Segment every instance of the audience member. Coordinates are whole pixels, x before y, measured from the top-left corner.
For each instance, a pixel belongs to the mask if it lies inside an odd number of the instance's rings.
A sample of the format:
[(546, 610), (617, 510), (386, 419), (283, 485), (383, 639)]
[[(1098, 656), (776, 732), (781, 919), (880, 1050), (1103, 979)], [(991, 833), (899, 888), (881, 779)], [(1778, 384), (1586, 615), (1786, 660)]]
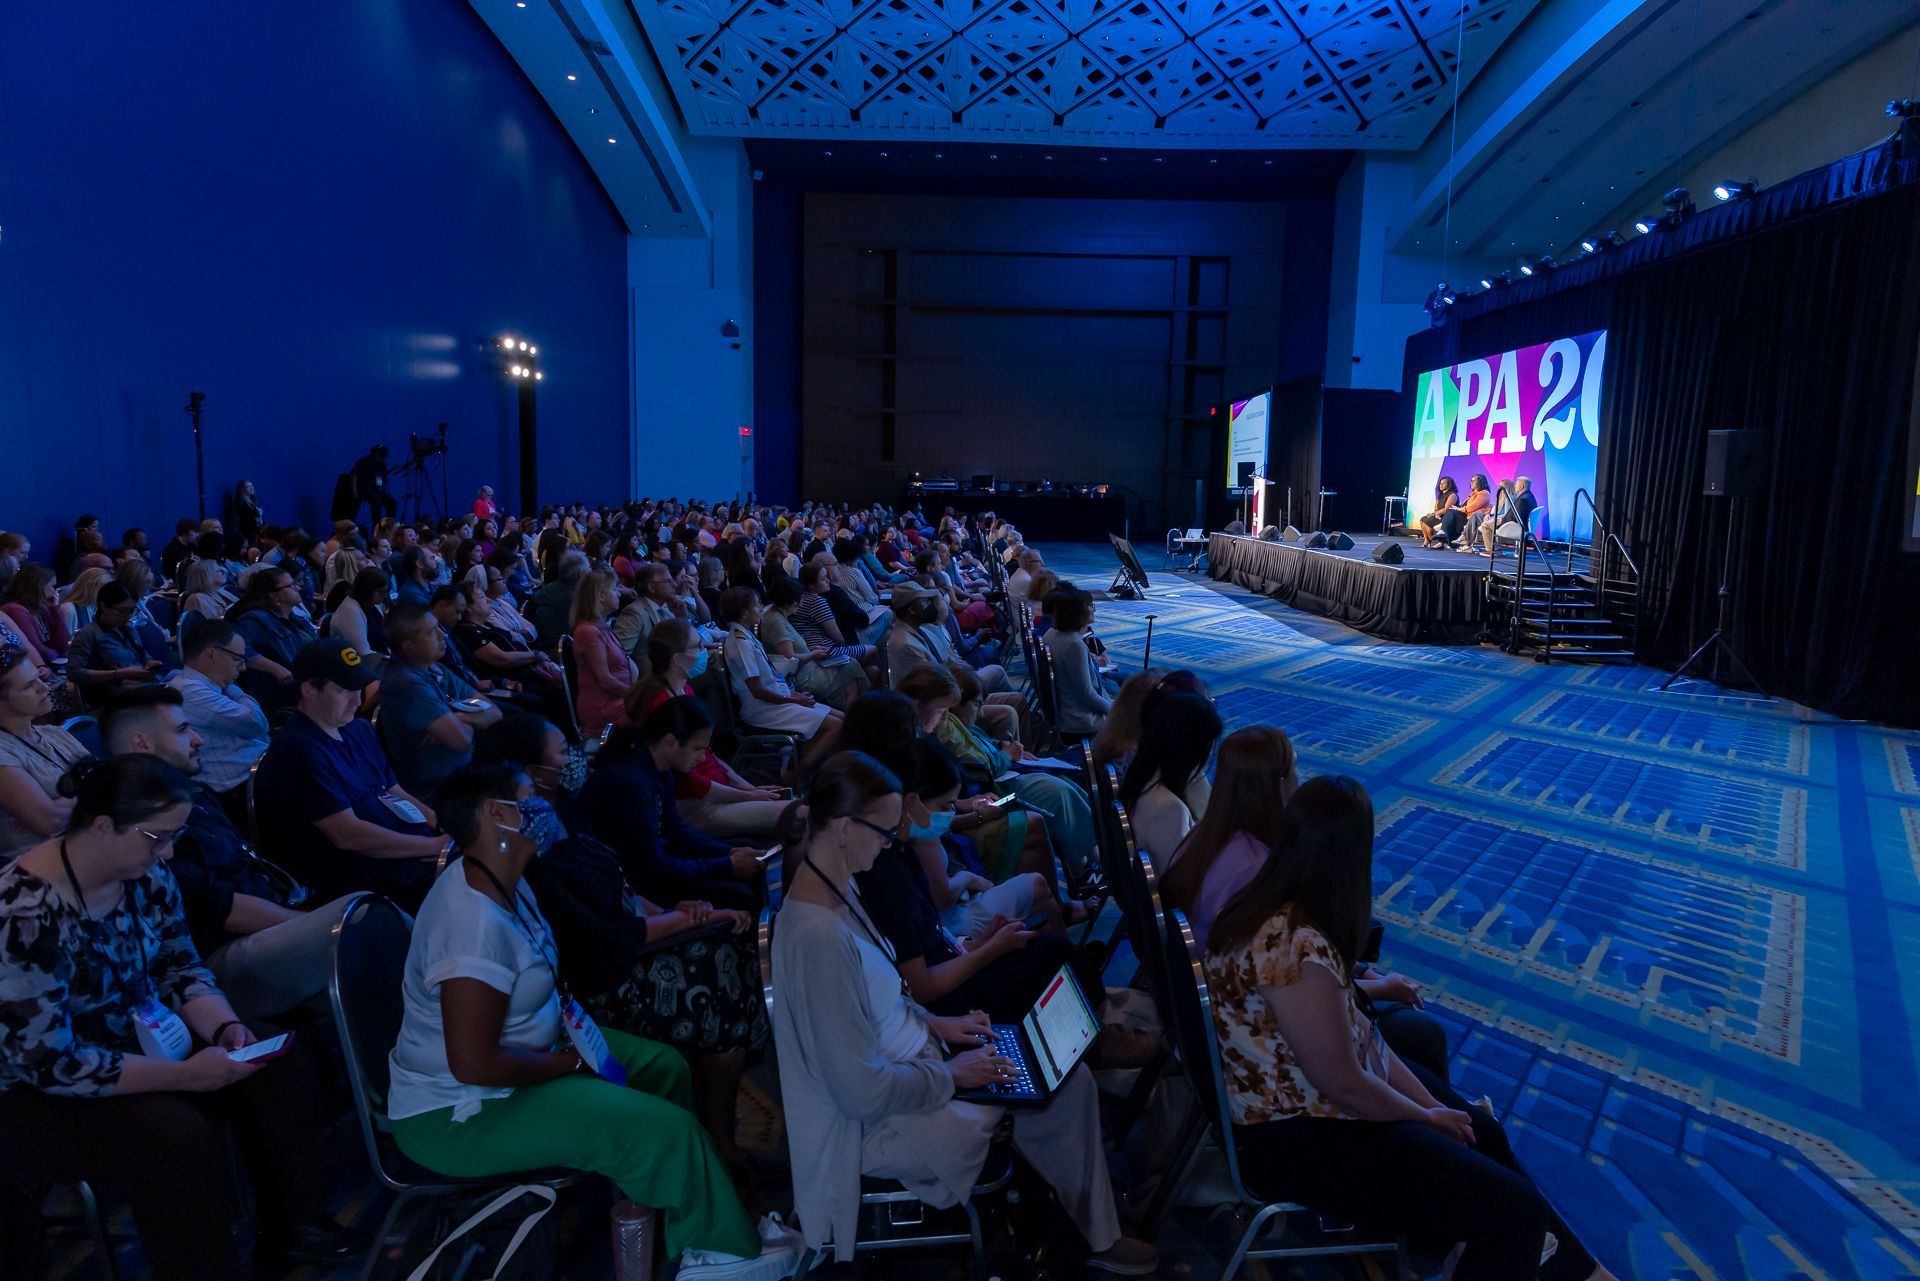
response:
[(194, 554), (200, 531), (199, 522), (191, 518), (182, 518), (176, 522), (176, 535), (162, 550), (160, 556), (160, 569), (167, 579), (178, 582), (182, 568)]
[(1081, 741), (1097, 733), (1114, 701), (1103, 679), (1101, 664), (1088, 647), (1085, 634), (1092, 622), (1095, 607), (1091, 594), (1077, 587), (1061, 586), (1052, 597), (1052, 628), (1044, 634), (1043, 642), (1051, 657), (1052, 678), (1058, 714), (1056, 728), (1069, 741)]
[(590, 738), (600, 735), (609, 728), (628, 725), (625, 697), (638, 677), (638, 668), (617, 641), (608, 621), (617, 606), (617, 582), (611, 573), (588, 572), (579, 578), (575, 591), (572, 618), (574, 654), (578, 680), (576, 705), (582, 733)]
[[(937, 594), (909, 583), (897, 586), (893, 593), (894, 624), (887, 643), (888, 678), (895, 683), (909, 670), (923, 663), (942, 667), (960, 659), (940, 620), (940, 599)], [(978, 666), (972, 664), (989, 701), (981, 716), (990, 729), (1010, 738), (1022, 737), (1025, 700), (1012, 691), (1004, 669), (997, 665)]]
[(384, 663), (390, 644), (386, 626), (386, 614), (390, 606), (390, 580), (385, 570), (376, 566), (369, 566), (358, 571), (351, 581), (346, 594), (332, 611), (328, 628), (329, 635), (347, 642), (364, 659), (373, 660), (376, 672)]
[(297, 654), (291, 675), (298, 703), (291, 717), (273, 736), (254, 783), (263, 845), (325, 900), (356, 890), (373, 890), (411, 908), (423, 897), (448, 842), (433, 835), (434, 812), (399, 783), (370, 723), (356, 718), (364, 689), (374, 680), (368, 667), (344, 641), (325, 639), (312, 642)]
[[(861, 905), (853, 879), (873, 866), (904, 820), (901, 784), (880, 763), (858, 753), (840, 753), (822, 767), (809, 798), (809, 834), (775, 933), (774, 1015), (789, 1146), (809, 1159), (794, 1166), (794, 1201), (809, 1247), (832, 1247), (836, 1260), (851, 1261), (859, 1224), (861, 1176), (899, 1180), (928, 1205), (947, 1207), (970, 1195), (1004, 1110), (954, 1101), (956, 1090), (977, 1089), (1008, 1078), (1013, 1070), (991, 1043), (983, 1013), (944, 1018), (929, 1013), (903, 993), (886, 936)], [(1128, 1275), (1150, 1273), (1158, 1262), (1151, 1246), (1122, 1236), (1100, 1139), (1098, 1093), (1083, 1064), (1071, 1071), (1045, 1107), (1011, 1113), (1013, 1145), (1051, 1187), (1093, 1253), (1092, 1268)], [(959, 1052), (948, 1060), (943, 1045)]]
[(740, 720), (755, 728), (796, 733), (811, 740), (825, 728), (829, 734), (838, 729), (842, 717), (834, 709), (820, 705), (812, 694), (795, 691), (775, 670), (755, 631), (763, 610), (752, 588), (730, 588), (720, 597), (719, 622), (728, 629), (724, 650), (733, 696), (738, 700)]
[(222, 619), (197, 622), (183, 632), (181, 646), (183, 665), (167, 683), (182, 697), (185, 719), (202, 741), (200, 782), (222, 796), (230, 814), (244, 814), (243, 790), (252, 770), (269, 746), (269, 720), (260, 705), (240, 687), (239, 677), (248, 663), (245, 646), (232, 624)]
[[(1213, 920), (1205, 963), (1238, 1154), (1248, 1183), (1267, 1197), (1288, 1200), (1374, 1231), (1404, 1235), (1414, 1246), (1441, 1255), (1459, 1243), (1450, 1273), (1455, 1281), (1610, 1278), (1530, 1182), (1491, 1111), (1468, 1102), (1448, 1085), (1395, 1055), (1356, 1004), (1353, 984), (1370, 926), (1374, 813), (1364, 788), (1349, 778), (1319, 777), (1300, 786), (1287, 810), (1290, 833), (1277, 844), (1262, 868)], [(1550, 1234), (1557, 1247), (1542, 1261)]]
[[(840, 580), (836, 567), (828, 558), (802, 566), (798, 580), (780, 579), (770, 589), (769, 601), (784, 614), (806, 650), (825, 649), (829, 659), (846, 659), (858, 664), (865, 677), (863, 688), (873, 688), (884, 684), (882, 660), (878, 648), (863, 641), (865, 633), (857, 628), (850, 632), (840, 626), (838, 614), (831, 603), (832, 594)], [(864, 610), (864, 617), (877, 621), (884, 610), (876, 609)], [(862, 615), (856, 602), (854, 611), (856, 619)]]
[[(767, 587), (767, 605), (756, 632), (775, 671), (788, 678), (795, 689), (814, 695), (820, 702), (841, 711), (862, 691), (873, 687), (870, 674), (857, 663), (850, 652), (829, 642), (811, 643), (795, 627), (796, 612), (803, 600), (809, 598), (799, 582), (781, 575)], [(872, 647), (860, 647), (871, 657)], [(820, 566), (807, 566), (810, 571), (818, 571)]]
[[(787, 803), (780, 791), (753, 785), (714, 753), (710, 745), (692, 769), (675, 773), (675, 791), (686, 821), (702, 831), (718, 837), (763, 837), (771, 834)], [(641, 724), (653, 710), (673, 697), (693, 696), (692, 680), (706, 672), (708, 652), (683, 620), (670, 618), (652, 630), (647, 640), (650, 675), (631, 690), (627, 705), (631, 723)]]
[(756, 977), (761, 969), (749, 914), (692, 899), (664, 909), (629, 889), (617, 851), (588, 833), (568, 830), (556, 809), (566, 798), (558, 785), (572, 757), (561, 731), (537, 716), (516, 713), (480, 735), (475, 762), (508, 761), (527, 771), (537, 797), (554, 807), (562, 828), (551, 851), (528, 866), (526, 876), (554, 930), (562, 961), (560, 978), (580, 996), (598, 1021), (627, 1032), (666, 1043), (695, 1061), (701, 1118), (715, 1147), (732, 1168), (741, 1169), (751, 1164), (736, 1142), (738, 1092), (748, 1053), (765, 1047), (769, 1034), (767, 1011)]
[(643, 564), (635, 570), (636, 599), (621, 609), (613, 624), (614, 637), (622, 651), (637, 658), (645, 654), (647, 637), (653, 627), (669, 618), (684, 616), (684, 608), (674, 590), (671, 574), (663, 564)]
[(53, 573), (46, 567), (30, 561), (21, 564), (8, 586), (5, 603), (0, 605), (0, 611), (7, 615), (14, 628), (45, 664), (58, 665), (66, 660), (70, 634), (58, 604)]
[(134, 606), (125, 588), (110, 580), (100, 587), (91, 618), (72, 638), (68, 653), (68, 674), (90, 698), (101, 699), (129, 686), (150, 682), (167, 667), (160, 659), (148, 659), (131, 625)]
[(223, 618), (229, 605), (226, 569), (221, 560), (201, 558), (187, 563), (182, 572), (181, 581), (180, 616), (183, 627), (192, 618), (211, 620)]
[(240, 1212), (250, 1185), (261, 1259), (339, 1263), (355, 1251), (357, 1241), (322, 1213), (318, 1087), (309, 1055), (297, 1052), (272, 1061), (237, 1062), (228, 1056), (271, 1029), (242, 1022), (195, 951), (184, 920), (179, 888), (162, 864), (188, 818), (194, 793), (184, 776), (155, 758), (135, 755), (104, 763), (84, 762), (66, 781), (72, 821), (60, 840), (36, 844), (0, 872), (0, 990), (5, 992), (8, 1034), (0, 1043), (0, 1180), (11, 1184), (85, 1180), (113, 1186), (130, 1200), (146, 1259), (159, 1281), (254, 1276)]
[(66, 587), (59, 592), (59, 606), (63, 623), (70, 637), (76, 634), (92, 620), (100, 589), (113, 580), (113, 573), (108, 568), (90, 567), (80, 571)]
[(41, 839), (57, 835), (66, 826), (71, 804), (59, 795), (59, 780), (89, 753), (65, 728), (35, 722), (52, 712), (51, 693), (27, 651), (13, 646), (0, 646), (0, 866)]
[(1209, 698), (1199, 694), (1182, 692), (1151, 700), (1144, 717), (1140, 747), (1121, 781), (1119, 799), (1126, 805), (1137, 847), (1149, 854), (1157, 871), (1163, 868), (1205, 810), (1205, 803), (1198, 803), (1191, 784), (1202, 777), (1222, 733), (1222, 723)]
[(798, 1243), (773, 1220), (756, 1229), (731, 1185), (726, 1168), (692, 1113), (691, 1079), (684, 1060), (669, 1047), (607, 1027), (556, 1052), (568, 1025), (591, 1021), (573, 998), (562, 999), (558, 978), (563, 963), (552, 930), (523, 874), (531, 860), (550, 849), (559, 828), (517, 765), (471, 766), (448, 780), (445, 819), (460, 853), (436, 881), (416, 919), (403, 982), (404, 1020), (393, 1057), (389, 1109), (395, 1141), (409, 1157), (431, 1170), (460, 1177), (485, 1177), (555, 1166), (590, 1171), (610, 1178), (623, 1196), (660, 1212), (666, 1249), (686, 1281), (735, 1275), (745, 1259), (797, 1252)]
[(241, 597), (227, 616), (248, 645), (248, 661), (245, 673), (248, 692), (270, 709), (283, 706), (297, 696), (291, 685), (294, 658), (317, 634), (311, 623), (297, 612), (302, 602), (300, 583), (283, 565), (261, 566), (248, 577)]
[(379, 733), (397, 777), (411, 794), (431, 799), (445, 778), (470, 759), (476, 731), (501, 719), (501, 710), (441, 662), (447, 651), (444, 635), (431, 616), (416, 605), (396, 603), (389, 625), (392, 653), (381, 679), (377, 700)]

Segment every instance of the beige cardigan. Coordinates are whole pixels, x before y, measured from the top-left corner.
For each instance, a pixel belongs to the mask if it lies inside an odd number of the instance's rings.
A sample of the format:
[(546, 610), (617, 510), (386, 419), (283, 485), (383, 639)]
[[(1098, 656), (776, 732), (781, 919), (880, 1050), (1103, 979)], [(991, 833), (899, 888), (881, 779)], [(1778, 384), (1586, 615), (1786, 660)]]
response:
[[(954, 1104), (952, 1072), (936, 1052), (906, 1063), (889, 1061), (879, 1053), (859, 949), (872, 947), (842, 915), (812, 903), (790, 899), (781, 908), (774, 933), (774, 1021), (782, 1095), (790, 1148), (796, 1214), (809, 1247), (833, 1246), (836, 1260), (851, 1261), (857, 1232), (862, 1156), (867, 1135), (902, 1114), (940, 1112), (941, 1141), (922, 1150), (935, 1174), (933, 1183), (908, 1186), (931, 1206), (950, 1206), (969, 1193), (984, 1162), (999, 1110)], [(932, 1117), (916, 1117), (915, 1136), (926, 1135)]]

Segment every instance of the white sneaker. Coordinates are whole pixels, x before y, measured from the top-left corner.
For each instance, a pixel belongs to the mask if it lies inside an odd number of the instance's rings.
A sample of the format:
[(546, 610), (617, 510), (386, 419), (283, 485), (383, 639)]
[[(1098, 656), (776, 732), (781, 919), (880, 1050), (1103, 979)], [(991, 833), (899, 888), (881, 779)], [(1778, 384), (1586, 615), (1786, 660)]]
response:
[(750, 1259), (721, 1252), (689, 1249), (683, 1251), (675, 1281), (785, 1281), (796, 1269), (804, 1244), (802, 1235), (782, 1222), (777, 1214), (769, 1214), (761, 1219), (757, 1226), (762, 1245), (761, 1254), (756, 1258)]

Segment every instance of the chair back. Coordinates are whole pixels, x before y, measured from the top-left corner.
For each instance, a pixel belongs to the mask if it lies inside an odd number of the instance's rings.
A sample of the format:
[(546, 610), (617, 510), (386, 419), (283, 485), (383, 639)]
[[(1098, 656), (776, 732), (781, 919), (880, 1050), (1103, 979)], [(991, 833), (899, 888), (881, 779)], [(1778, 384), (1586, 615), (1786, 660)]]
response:
[(389, 1129), (386, 1111), (390, 1079), (389, 1056), (400, 1034), (404, 1012), (402, 985), (412, 924), (393, 902), (373, 894), (359, 894), (350, 901), (333, 931), (329, 997), (365, 1146), (375, 1173), (390, 1187), (401, 1186), (385, 1165), (378, 1134)]
[(1032, 669), (1041, 710), (1048, 722), (1057, 730), (1060, 724), (1057, 692), (1053, 677), (1053, 661), (1050, 649), (1043, 643), (1036, 643), (1034, 648), (1037, 665)]
[(158, 627), (170, 634), (175, 631), (178, 620), (181, 599), (178, 595), (170, 593), (155, 593), (147, 597), (144, 602), (148, 615)]
[(61, 728), (73, 736), (90, 755), (97, 758), (102, 758), (106, 755), (98, 719), (91, 715), (76, 715), (61, 723)]
[(570, 723), (572, 741), (581, 741), (582, 733), (576, 699), (576, 695), (579, 687), (577, 663), (573, 638), (570, 634), (562, 634), (556, 645), (556, 658), (562, 673), (564, 698)]
[(773, 965), (773, 933), (776, 911), (775, 907), (770, 903), (761, 909), (758, 921), (757, 941), (760, 960), (763, 997), (767, 1015), (771, 1022), (774, 1010)]
[(1164, 1025), (1171, 1021), (1168, 999), (1167, 955), (1164, 946), (1166, 924), (1165, 911), (1157, 884), (1157, 874), (1147, 851), (1136, 851), (1131, 862), (1132, 886), (1122, 910), (1129, 914), (1129, 938), (1134, 947), (1140, 967)]
[(1185, 912), (1176, 909), (1166, 913), (1164, 938), (1168, 1025), (1200, 1114), (1224, 1154), (1232, 1186), (1244, 1203), (1257, 1204), (1244, 1187), (1234, 1139), (1220, 1050), (1211, 1008), (1211, 997), (1200, 952)]
[(257, 777), (266, 757), (264, 750), (250, 765), (245, 786), (245, 805), (248, 828), (247, 835), (250, 842), (256, 847), (261, 844), (261, 839), (256, 806), (256, 791)]

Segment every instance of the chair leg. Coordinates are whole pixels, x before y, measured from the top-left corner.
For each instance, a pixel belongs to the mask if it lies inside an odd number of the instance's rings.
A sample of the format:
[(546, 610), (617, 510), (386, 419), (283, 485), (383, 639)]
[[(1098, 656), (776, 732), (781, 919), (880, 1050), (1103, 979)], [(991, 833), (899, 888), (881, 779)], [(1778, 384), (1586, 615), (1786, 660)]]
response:
[(1176, 1147), (1173, 1161), (1166, 1167), (1141, 1213), (1139, 1226), (1144, 1236), (1151, 1239), (1168, 1207), (1174, 1187), (1184, 1175), (1199, 1147), (1202, 1136), (1206, 1133), (1206, 1125), (1197, 1105), (1190, 1104), (1187, 1115), (1183, 1117), (1179, 1141)]
[(1255, 1216), (1242, 1236), (1219, 1281), (1231, 1281), (1243, 1265), (1250, 1249), (1269, 1218), (1281, 1212), (1278, 1206), (1270, 1205), (1262, 1208)]
[(812, 1247), (806, 1247), (800, 1254), (795, 1270), (792, 1274), (791, 1281), (804, 1281), (813, 1267), (819, 1259), (821, 1252)]
[(378, 1266), (392, 1240), (393, 1231), (403, 1209), (412, 1201), (418, 1198), (419, 1194), (411, 1190), (404, 1190), (396, 1194), (369, 1246), (367, 1256), (359, 1275), (359, 1281), (371, 1281)]
[(982, 1228), (978, 1210), (970, 1198), (962, 1203), (968, 1220), (971, 1239), (970, 1277), (972, 1281), (986, 1281), (987, 1262)]
[(108, 1281), (119, 1281), (119, 1274), (111, 1240), (107, 1232), (104, 1218), (94, 1191), (89, 1183), (82, 1181), (76, 1185), (76, 1191), (82, 1205), (82, 1211), (89, 1234), (101, 1263), (102, 1272)]

